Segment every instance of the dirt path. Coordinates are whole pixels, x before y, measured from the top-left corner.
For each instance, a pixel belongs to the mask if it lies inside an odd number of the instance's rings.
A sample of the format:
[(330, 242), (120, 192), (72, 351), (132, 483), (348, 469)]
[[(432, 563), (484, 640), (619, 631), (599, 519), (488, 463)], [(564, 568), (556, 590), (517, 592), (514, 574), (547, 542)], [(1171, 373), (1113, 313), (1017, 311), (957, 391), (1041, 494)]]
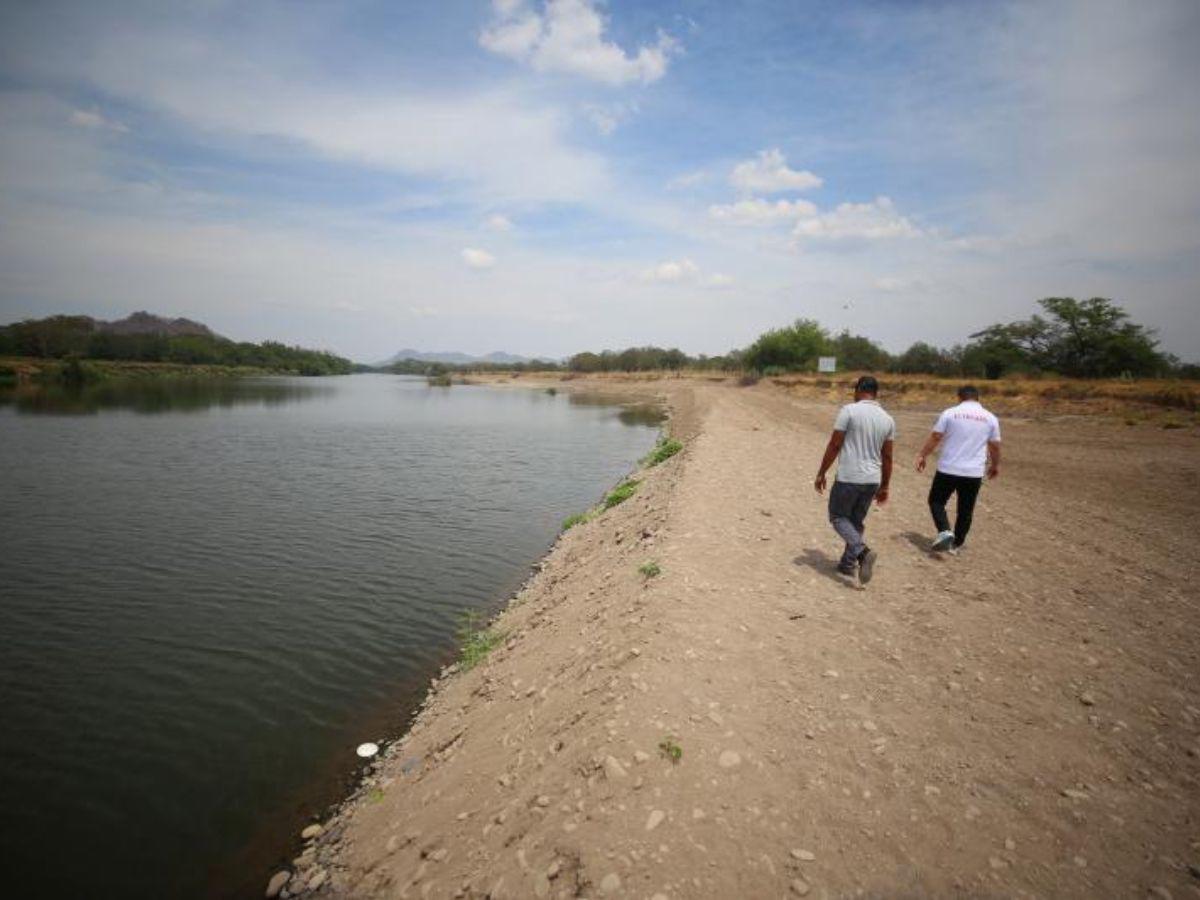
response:
[[(1001, 481), (983, 490), (968, 551), (958, 558), (932, 558), (923, 548), (931, 530), (924, 499), (929, 480), (908, 468), (932, 416), (902, 413), (893, 503), (870, 514), (867, 539), (881, 552), (876, 579), (865, 590), (832, 570), (839, 546), (810, 483), (835, 410), (787, 398), (768, 387), (668, 386), (686, 453), (646, 473), (635, 498), (568, 533), (500, 623), (510, 639), (477, 668), (442, 681), (410, 736), (390, 749), (375, 778), (305, 853), (285, 892), (378, 897), (586, 897), (691, 898), (965, 896), (1200, 896), (1200, 640), (1195, 539), (1200, 482), (1195, 434), (1093, 426), (1006, 422), (1006, 466)], [(636, 569), (651, 559), (662, 574), (647, 580)], [(683, 752), (674, 763), (659, 748), (667, 740)]]

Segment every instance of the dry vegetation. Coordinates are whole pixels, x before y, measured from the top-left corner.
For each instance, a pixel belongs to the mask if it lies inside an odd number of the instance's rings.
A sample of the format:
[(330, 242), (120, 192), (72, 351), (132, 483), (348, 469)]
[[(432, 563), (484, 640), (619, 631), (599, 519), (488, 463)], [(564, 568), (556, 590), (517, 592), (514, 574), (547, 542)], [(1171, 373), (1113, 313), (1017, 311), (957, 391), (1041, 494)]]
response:
[[(1145, 423), (1169, 427), (1192, 427), (1200, 425), (1200, 382), (1163, 379), (1078, 379), (1043, 377), (1014, 377), (977, 382), (986, 404), (998, 412), (1026, 416), (1099, 415), (1132, 425)], [(893, 406), (932, 409), (951, 403), (962, 379), (920, 375), (881, 374), (883, 402)], [(830, 375), (790, 374), (760, 379), (778, 386), (797, 397), (844, 402), (860, 372), (844, 372)], [(587, 375), (589, 382), (628, 383), (684, 378), (710, 382), (753, 383), (758, 379), (744, 377), (744, 373), (683, 370), (679, 372), (600, 373)], [(539, 372), (511, 376), (520, 381), (569, 381), (576, 377), (573, 373)]]

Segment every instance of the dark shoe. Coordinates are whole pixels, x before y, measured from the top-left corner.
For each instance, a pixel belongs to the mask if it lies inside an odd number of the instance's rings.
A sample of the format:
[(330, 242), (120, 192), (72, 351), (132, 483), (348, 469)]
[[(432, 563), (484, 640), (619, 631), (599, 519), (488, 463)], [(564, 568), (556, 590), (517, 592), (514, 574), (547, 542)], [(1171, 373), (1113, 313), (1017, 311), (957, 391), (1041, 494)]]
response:
[(848, 576), (854, 576), (856, 573), (856, 568), (853, 566), (845, 567), (839, 564), (836, 569), (839, 573)]
[(873, 569), (877, 559), (877, 553), (867, 547), (859, 557), (858, 576), (860, 583), (865, 584), (869, 583), (873, 576)]

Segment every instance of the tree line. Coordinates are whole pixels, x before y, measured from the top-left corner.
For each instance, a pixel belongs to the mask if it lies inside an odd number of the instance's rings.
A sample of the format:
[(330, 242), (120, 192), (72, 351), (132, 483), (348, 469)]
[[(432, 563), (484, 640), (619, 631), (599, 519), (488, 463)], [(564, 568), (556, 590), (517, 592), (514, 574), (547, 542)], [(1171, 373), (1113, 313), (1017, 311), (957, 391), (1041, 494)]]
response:
[(641, 347), (621, 351), (585, 352), (571, 356), (566, 368), (578, 372), (673, 370), (685, 368), (743, 370), (766, 374), (816, 370), (819, 356), (836, 356), (839, 369), (991, 379), (1013, 374), (1049, 374), (1085, 378), (1126, 377), (1200, 377), (1200, 366), (1180, 363), (1178, 359), (1159, 350), (1153, 332), (1132, 321), (1124, 310), (1108, 299), (1047, 298), (1038, 302), (1043, 312), (1023, 321), (993, 325), (971, 335), (968, 342), (943, 349), (918, 341), (900, 354), (892, 354), (868, 337), (844, 331), (834, 335), (813, 319), (799, 319), (792, 324), (763, 333), (748, 347), (719, 357), (689, 356), (676, 349)]
[(94, 320), (83, 316), (55, 316), (38, 320), (27, 320), (0, 327), (0, 356), (20, 356), (49, 359), (71, 359), (112, 360), (229, 366), (246, 366), (303, 375), (323, 375), (346, 374), (354, 370), (351, 361), (328, 352), (295, 347), (272, 341), (257, 343), (233, 341), (213, 335), (192, 334), (170, 335), (159, 333), (120, 334), (98, 329)]

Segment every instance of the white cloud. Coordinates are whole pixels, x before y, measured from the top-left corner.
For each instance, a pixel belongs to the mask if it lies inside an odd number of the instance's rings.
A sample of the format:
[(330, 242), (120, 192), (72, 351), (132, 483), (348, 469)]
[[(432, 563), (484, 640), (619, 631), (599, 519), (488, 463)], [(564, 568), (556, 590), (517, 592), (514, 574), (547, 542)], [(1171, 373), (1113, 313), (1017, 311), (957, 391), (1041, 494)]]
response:
[(731, 172), (730, 181), (742, 193), (772, 193), (807, 190), (820, 187), (823, 183), (822, 179), (808, 170), (794, 170), (788, 167), (785, 157), (777, 147), (759, 152), (756, 158), (738, 163)]
[(635, 54), (629, 55), (618, 45), (605, 39), (606, 21), (590, 0), (547, 0), (539, 13), (520, 0), (495, 0), (493, 7), (495, 18), (493, 25), (482, 32), (479, 38), (480, 45), (490, 51), (528, 64), (537, 71), (567, 73), (614, 85), (636, 82), (647, 84), (660, 79), (666, 72), (671, 56), (681, 51), (680, 43), (664, 32), (659, 32), (656, 43), (639, 47)]
[(76, 109), (71, 112), (69, 120), (74, 125), (85, 128), (109, 130), (124, 133), (129, 131), (128, 127), (117, 121), (106, 118), (96, 108), (89, 110)]
[(502, 214), (493, 214), (485, 220), (484, 227), (492, 231), (503, 233), (511, 232), (514, 228), (513, 222), (506, 216)]
[(496, 263), (496, 257), (492, 254), (484, 250), (475, 248), (464, 248), (461, 252), (461, 258), (468, 267), (479, 270), (492, 268)]
[(642, 272), (640, 276), (641, 280), (648, 283), (672, 285), (687, 284), (713, 289), (722, 289), (730, 286), (735, 282), (732, 277), (721, 273), (703, 274), (699, 266), (691, 258), (684, 257), (677, 260), (667, 260)]
[(600, 133), (606, 137), (613, 133), (619, 125), (638, 112), (638, 107), (636, 103), (610, 103), (608, 104), (587, 104), (583, 107), (584, 113)]
[(712, 177), (708, 171), (704, 170), (697, 170), (676, 176), (666, 183), (666, 190), (681, 190), (693, 187), (706, 181)]
[(818, 210), (815, 204), (805, 200), (783, 200), (771, 201), (759, 198), (750, 198), (723, 205), (713, 205), (709, 207), (709, 217), (718, 222), (736, 225), (767, 225), (791, 221), (816, 215)]
[(881, 195), (873, 201), (865, 203), (841, 203), (831, 211), (798, 221), (792, 234), (799, 239), (818, 239), (841, 240), (849, 239), (872, 240), (920, 236), (923, 232), (905, 217), (899, 214), (890, 198)]
[(913, 277), (896, 275), (889, 275), (875, 278), (872, 285), (878, 290), (885, 293), (901, 293), (928, 288), (928, 283), (921, 279)]
[[(601, 156), (571, 144), (572, 116), (569, 107), (552, 105), (513, 86), (442, 90), (420, 86), (374, 90), (315, 76), (300, 54), (282, 46), (277, 57), (260, 56), (248, 36), (244, 41), (132, 26), (119, 32), (101, 33), (85, 58), (57, 55), (39, 62), (46, 77), (77, 78), (101, 92), (212, 136), (254, 141), (267, 152), (303, 152), (342, 163), (437, 180), (444, 189), (469, 191), (475, 201), (577, 201), (605, 195), (610, 191), (608, 165)], [(73, 121), (81, 131), (96, 130), (104, 115), (82, 109)]]

